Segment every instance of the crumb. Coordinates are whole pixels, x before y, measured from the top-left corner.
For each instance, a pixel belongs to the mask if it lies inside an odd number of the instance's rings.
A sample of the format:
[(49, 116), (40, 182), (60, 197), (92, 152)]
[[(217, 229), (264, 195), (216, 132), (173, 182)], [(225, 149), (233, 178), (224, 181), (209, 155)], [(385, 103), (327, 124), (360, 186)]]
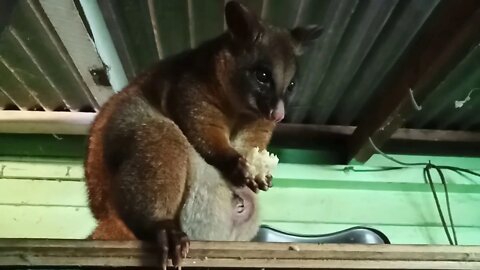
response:
[(300, 251), (300, 248), (299, 247), (295, 245), (291, 245), (290, 247), (289, 245), (289, 250)]

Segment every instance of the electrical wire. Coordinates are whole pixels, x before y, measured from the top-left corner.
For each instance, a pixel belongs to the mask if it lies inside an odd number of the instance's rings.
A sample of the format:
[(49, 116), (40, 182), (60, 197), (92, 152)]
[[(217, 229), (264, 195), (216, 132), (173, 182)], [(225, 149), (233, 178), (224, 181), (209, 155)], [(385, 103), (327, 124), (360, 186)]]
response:
[(425, 167), (423, 170), (424, 177), (429, 185), (432, 191), (432, 192), (435, 202), (440, 219), (446, 235), (450, 244), (453, 245), (453, 242), (444, 217), (443, 212), (441, 209), (438, 197), (437, 196), (430, 172), (428, 167)]
[(430, 163), (411, 163), (403, 162), (392, 157), (386, 154), (377, 147), (371, 138), (372, 137), (369, 137), (369, 141), (371, 145), (375, 150), (377, 152), (383, 156), (384, 157), (400, 165), (405, 166), (426, 166)]
[(436, 166), (441, 169), (445, 169), (453, 171), (458, 173), (459, 172), (467, 173), (475, 176), (480, 177), (480, 174), (470, 170), (458, 167), (448, 166), (440, 165), (442, 166)]
[(458, 242), (454, 224), (452, 216), (449, 198), (449, 194), (448, 192), (446, 180), (444, 175), (440, 168), (438, 166), (432, 165), (437, 171), (437, 172), (439, 175), (444, 188), (444, 191), (446, 199), (446, 204), (449, 217), (449, 221), (451, 225), (452, 232), (454, 244), (458, 246)]
[(411, 87), (409, 90), (410, 96), (412, 103), (412, 104), (417, 111), (418, 111), (422, 110), (422, 106), (418, 105), (418, 103), (417, 103), (413, 93), (413, 89)]
[[(377, 152), (384, 157), (400, 165), (405, 166), (425, 166), (434, 165), (431, 163), (413, 163), (403, 162), (388, 155), (379, 149), (372, 140), (369, 136), (369, 141), (371, 145), (375, 150)], [(458, 173), (459, 172), (467, 173), (475, 176), (480, 177), (480, 173), (477, 173), (468, 169), (463, 169), (465, 168), (451, 166), (443, 165), (435, 165), (437, 168), (450, 170)]]
[[(470, 170), (462, 168), (452, 166), (440, 165), (435, 165), (430, 162), (426, 163), (421, 162), (417, 163), (410, 163), (401, 161), (390, 156), (385, 153), (378, 148), (369, 136), (369, 141), (374, 150), (384, 157), (400, 165), (405, 166), (424, 166), (423, 173), (425, 182), (429, 185), (433, 195), (435, 203), (441, 222), (450, 245), (458, 245), (458, 241), (457, 237), (451, 209), (447, 184), (445, 177), (441, 169), (450, 170), (460, 174), (464, 173), (469, 174), (480, 177), (480, 174)], [(430, 171), (431, 169), (435, 169), (439, 175), (442, 185), (444, 189), (447, 211), (450, 225), (452, 231), (452, 235), (451, 235), (440, 204), (435, 188)]]

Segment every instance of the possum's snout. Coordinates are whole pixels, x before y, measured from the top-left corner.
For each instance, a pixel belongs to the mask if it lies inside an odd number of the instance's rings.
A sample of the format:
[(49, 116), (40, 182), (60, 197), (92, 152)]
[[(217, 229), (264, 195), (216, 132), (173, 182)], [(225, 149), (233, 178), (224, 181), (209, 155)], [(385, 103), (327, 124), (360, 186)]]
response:
[(270, 112), (270, 117), (269, 115), (270, 120), (272, 120), (276, 122), (279, 122), (283, 120), (285, 116), (285, 106), (283, 101), (281, 99), (277, 104), (275, 109), (272, 109)]

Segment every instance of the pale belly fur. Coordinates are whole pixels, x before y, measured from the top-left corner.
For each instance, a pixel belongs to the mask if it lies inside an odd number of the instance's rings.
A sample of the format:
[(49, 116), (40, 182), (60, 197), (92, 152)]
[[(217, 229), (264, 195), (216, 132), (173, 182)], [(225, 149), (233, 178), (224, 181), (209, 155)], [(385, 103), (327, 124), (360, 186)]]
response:
[(180, 220), (183, 231), (188, 235), (191, 240), (216, 241), (250, 241), (257, 233), (259, 226), (257, 202), (256, 194), (246, 187), (242, 188), (233, 188), (229, 186), (218, 171), (213, 167), (205, 162), (193, 148), (191, 149), (189, 177), (190, 185), (189, 195), (184, 205), (180, 215)]

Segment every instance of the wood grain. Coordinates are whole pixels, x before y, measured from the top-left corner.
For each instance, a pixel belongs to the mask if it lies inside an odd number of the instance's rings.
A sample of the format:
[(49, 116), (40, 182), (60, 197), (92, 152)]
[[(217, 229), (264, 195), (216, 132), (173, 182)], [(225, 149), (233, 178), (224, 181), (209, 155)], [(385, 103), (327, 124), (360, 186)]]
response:
[[(275, 268), (356, 269), (480, 269), (480, 247), (474, 246), (434, 246), (412, 245), (344, 245), (330, 244), (326, 245), (306, 244), (235, 242), (192, 242), (190, 254), (184, 263), (184, 267), (196, 267)], [(71, 267), (76, 266), (92, 267), (105, 266), (113, 267), (126, 266), (156, 266), (155, 250), (153, 246), (141, 242), (133, 241), (119, 242), (111, 241), (10, 239), (0, 240), (0, 267), (13, 267), (20, 268), (36, 266), (50, 267), (55, 266)]]

